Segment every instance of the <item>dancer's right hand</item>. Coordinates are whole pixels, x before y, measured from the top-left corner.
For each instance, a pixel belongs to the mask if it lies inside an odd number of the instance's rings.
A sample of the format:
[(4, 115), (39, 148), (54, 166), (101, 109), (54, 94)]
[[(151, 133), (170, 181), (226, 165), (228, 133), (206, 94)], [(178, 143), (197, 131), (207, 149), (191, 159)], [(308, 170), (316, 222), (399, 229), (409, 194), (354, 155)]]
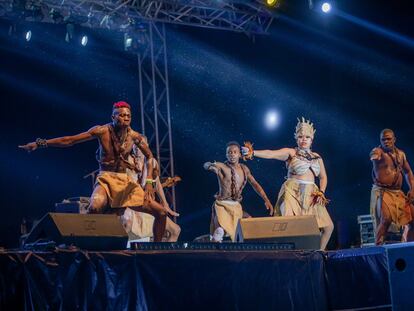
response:
[(249, 154), (249, 148), (242, 146), (241, 148), (241, 152), (242, 156), (245, 156)]
[(18, 148), (26, 150), (28, 152), (30, 152), (35, 150), (39, 147), (38, 146), (36, 142), (32, 142), (24, 145), (19, 145)]

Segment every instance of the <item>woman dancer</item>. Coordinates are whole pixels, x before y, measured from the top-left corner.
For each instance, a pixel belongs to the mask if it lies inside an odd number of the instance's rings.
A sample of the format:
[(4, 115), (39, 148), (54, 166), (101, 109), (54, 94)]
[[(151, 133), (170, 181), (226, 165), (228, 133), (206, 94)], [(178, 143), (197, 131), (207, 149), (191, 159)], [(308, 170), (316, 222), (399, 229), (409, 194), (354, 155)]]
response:
[[(298, 121), (294, 134), (297, 144), (297, 148), (284, 148), (276, 150), (253, 150), (252, 144), (246, 143), (242, 150), (243, 155), (251, 160), (253, 156), (266, 159), (274, 159), (286, 162), (288, 172), (287, 177), (280, 190), (274, 211), (274, 216), (280, 215), (285, 216), (315, 215), (319, 227), (322, 232), (321, 239), (321, 249), (324, 250), (331, 236), (334, 226), (326, 208), (328, 201), (324, 195), (327, 185), (327, 176), (323, 161), (320, 155), (312, 151), (311, 148), (314, 137), (315, 131), (313, 124), (303, 118)], [(319, 189), (315, 182), (315, 178), (319, 178)]]

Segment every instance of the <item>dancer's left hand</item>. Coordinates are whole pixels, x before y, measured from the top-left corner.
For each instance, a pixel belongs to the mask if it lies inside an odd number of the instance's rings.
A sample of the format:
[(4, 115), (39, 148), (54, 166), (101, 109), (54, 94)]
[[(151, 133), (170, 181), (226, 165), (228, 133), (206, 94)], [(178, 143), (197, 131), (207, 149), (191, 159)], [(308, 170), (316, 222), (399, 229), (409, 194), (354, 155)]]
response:
[(269, 215), (273, 215), (273, 206), (269, 201), (265, 201), (265, 205), (267, 210), (269, 211)]

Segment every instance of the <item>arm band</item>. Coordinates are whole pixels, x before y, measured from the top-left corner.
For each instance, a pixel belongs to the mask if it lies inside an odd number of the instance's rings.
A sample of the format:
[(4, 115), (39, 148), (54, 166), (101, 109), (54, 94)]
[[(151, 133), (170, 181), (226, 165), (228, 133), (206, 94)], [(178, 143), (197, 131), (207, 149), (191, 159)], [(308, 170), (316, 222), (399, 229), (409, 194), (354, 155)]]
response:
[(35, 141), (38, 148), (46, 148), (48, 147), (47, 140), (45, 139), (37, 138), (36, 141)]

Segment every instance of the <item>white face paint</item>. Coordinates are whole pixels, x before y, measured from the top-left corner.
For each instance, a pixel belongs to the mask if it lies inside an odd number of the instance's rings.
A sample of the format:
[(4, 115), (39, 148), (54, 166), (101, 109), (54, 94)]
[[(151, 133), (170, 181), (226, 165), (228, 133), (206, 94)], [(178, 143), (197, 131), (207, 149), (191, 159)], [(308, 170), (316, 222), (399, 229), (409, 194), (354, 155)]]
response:
[(310, 135), (306, 135), (303, 133), (299, 133), (297, 137), (297, 144), (299, 148), (304, 149), (309, 149), (311, 148), (313, 139), (312, 138)]

